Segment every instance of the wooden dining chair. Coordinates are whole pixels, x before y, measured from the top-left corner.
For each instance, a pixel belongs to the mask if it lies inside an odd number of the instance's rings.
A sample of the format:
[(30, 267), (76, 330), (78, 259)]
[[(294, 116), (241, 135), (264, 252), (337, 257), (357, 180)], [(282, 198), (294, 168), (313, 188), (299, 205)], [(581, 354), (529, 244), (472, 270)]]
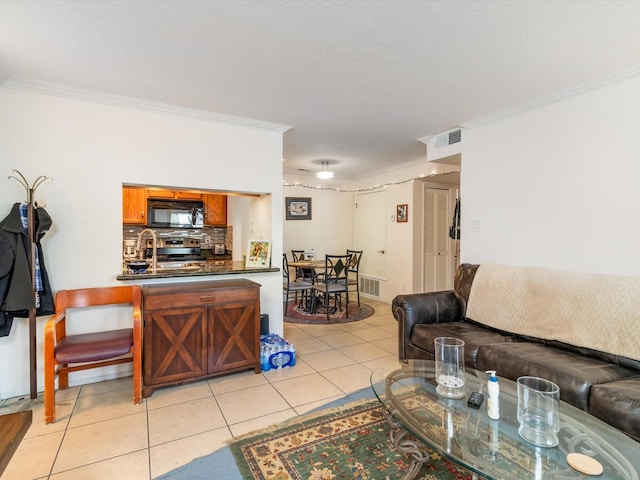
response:
[[(129, 362), (133, 362), (133, 400), (136, 404), (141, 402), (142, 396), (142, 320), (141, 315), (142, 291), (140, 286), (133, 285), (58, 291), (56, 295), (56, 314), (46, 322), (44, 332), (44, 417), (47, 424), (55, 421), (55, 377), (58, 376), (58, 387), (62, 390), (68, 388), (69, 381), (68, 377), (71, 372)], [(128, 328), (90, 333), (67, 335), (68, 324), (87, 320), (88, 316), (84, 315), (80, 318), (70, 319), (74, 315), (69, 310), (83, 308), (105, 306), (110, 305), (128, 305), (132, 306), (131, 324)]]
[[(312, 311), (316, 312), (318, 308), (324, 308), (326, 313), (327, 323), (329, 320), (329, 315), (339, 310), (342, 311), (342, 295), (345, 295), (346, 303), (346, 316), (349, 317), (348, 303), (349, 305), (349, 291), (347, 283), (348, 268), (351, 258), (351, 254), (343, 255), (331, 255), (327, 254), (325, 257), (325, 268), (324, 273), (318, 276), (318, 280), (313, 286), (315, 293), (312, 297), (313, 304)], [(319, 300), (318, 296), (321, 296), (323, 302), (321, 306), (318, 305)], [(333, 298), (333, 307), (329, 306)]]
[(283, 283), (284, 305), (284, 316), (286, 316), (289, 300), (291, 293), (295, 293), (295, 301), (298, 302), (298, 293), (301, 293), (301, 300), (299, 305), (306, 301), (309, 301), (309, 294), (312, 287), (312, 283), (301, 280), (295, 279), (292, 281), (290, 277), (290, 272), (286, 253), (283, 253)]

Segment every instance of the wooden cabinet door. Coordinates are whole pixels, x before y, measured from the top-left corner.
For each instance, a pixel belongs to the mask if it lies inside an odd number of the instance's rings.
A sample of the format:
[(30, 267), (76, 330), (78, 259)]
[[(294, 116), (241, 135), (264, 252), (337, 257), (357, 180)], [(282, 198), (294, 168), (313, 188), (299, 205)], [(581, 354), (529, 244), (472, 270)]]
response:
[(176, 191), (175, 194), (175, 199), (180, 199), (201, 200), (203, 196), (203, 193), (184, 191)]
[(188, 199), (199, 200), (203, 198), (203, 194), (198, 192), (171, 190), (154, 188), (147, 190), (147, 194), (149, 198), (168, 199)]
[(123, 224), (146, 224), (146, 206), (147, 196), (146, 189), (139, 188), (123, 187), (122, 192), (123, 218)]
[(227, 195), (209, 194), (204, 194), (203, 197), (205, 213), (204, 218), (204, 225), (221, 226), (226, 226), (227, 222)]
[(239, 301), (212, 305), (208, 309), (208, 319), (210, 338), (209, 373), (213, 373), (228, 370), (259, 364), (259, 356), (260, 348), (259, 339), (260, 335), (259, 322), (259, 302), (253, 301)]
[(144, 385), (154, 385), (190, 379), (206, 375), (207, 363), (207, 324), (206, 307), (186, 307), (179, 308), (145, 311), (144, 340)]
[(171, 190), (158, 189), (154, 188), (155, 189), (149, 189), (147, 190), (147, 194), (149, 198), (167, 199), (171, 199), (175, 198), (175, 191)]

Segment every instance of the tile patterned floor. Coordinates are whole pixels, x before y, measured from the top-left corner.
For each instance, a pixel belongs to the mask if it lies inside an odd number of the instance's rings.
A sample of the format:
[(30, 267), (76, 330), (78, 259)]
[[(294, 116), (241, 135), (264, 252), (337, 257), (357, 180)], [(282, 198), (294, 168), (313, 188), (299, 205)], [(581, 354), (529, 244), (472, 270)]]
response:
[(230, 438), (283, 421), (368, 386), (371, 371), (377, 368), (395, 368), (397, 364), (397, 325), (391, 314), (390, 305), (366, 299), (376, 312), (372, 317), (358, 322), (339, 325), (309, 325), (285, 323), (284, 337), (296, 347), (297, 362), (295, 366), (256, 375), (253, 371), (227, 375), (186, 385), (157, 390), (139, 406), (131, 402), (131, 377), (75, 387), (57, 393), (57, 421), (49, 426), (44, 424), (42, 399), (9, 399), (1, 402), (0, 414), (27, 408), (33, 409), (33, 423), (2, 476), (2, 480), (96, 480), (122, 478), (129, 480), (149, 480), (220, 448)]

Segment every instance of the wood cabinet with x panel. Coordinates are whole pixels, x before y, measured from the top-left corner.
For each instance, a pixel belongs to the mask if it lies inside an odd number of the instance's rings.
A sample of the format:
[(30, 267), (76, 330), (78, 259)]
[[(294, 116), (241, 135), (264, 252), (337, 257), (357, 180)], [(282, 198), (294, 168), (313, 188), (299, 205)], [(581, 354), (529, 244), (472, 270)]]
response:
[(143, 287), (144, 311), (143, 355), (143, 396), (149, 397), (155, 388), (182, 383), (193, 380), (246, 369), (253, 369), (260, 374), (260, 285), (250, 280), (238, 279), (200, 282), (148, 285)]

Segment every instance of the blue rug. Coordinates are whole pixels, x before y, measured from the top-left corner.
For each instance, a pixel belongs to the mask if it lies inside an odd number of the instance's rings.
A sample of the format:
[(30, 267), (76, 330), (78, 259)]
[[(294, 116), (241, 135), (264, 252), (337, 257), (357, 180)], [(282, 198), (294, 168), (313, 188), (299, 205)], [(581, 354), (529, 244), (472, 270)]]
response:
[[(200, 457), (185, 465), (158, 477), (154, 480), (242, 480), (242, 477), (237, 467), (230, 448), (224, 447), (206, 456)], [(359, 400), (368, 399), (374, 399), (374, 394), (370, 387), (367, 387), (315, 409), (309, 413), (320, 411), (349, 404)]]

